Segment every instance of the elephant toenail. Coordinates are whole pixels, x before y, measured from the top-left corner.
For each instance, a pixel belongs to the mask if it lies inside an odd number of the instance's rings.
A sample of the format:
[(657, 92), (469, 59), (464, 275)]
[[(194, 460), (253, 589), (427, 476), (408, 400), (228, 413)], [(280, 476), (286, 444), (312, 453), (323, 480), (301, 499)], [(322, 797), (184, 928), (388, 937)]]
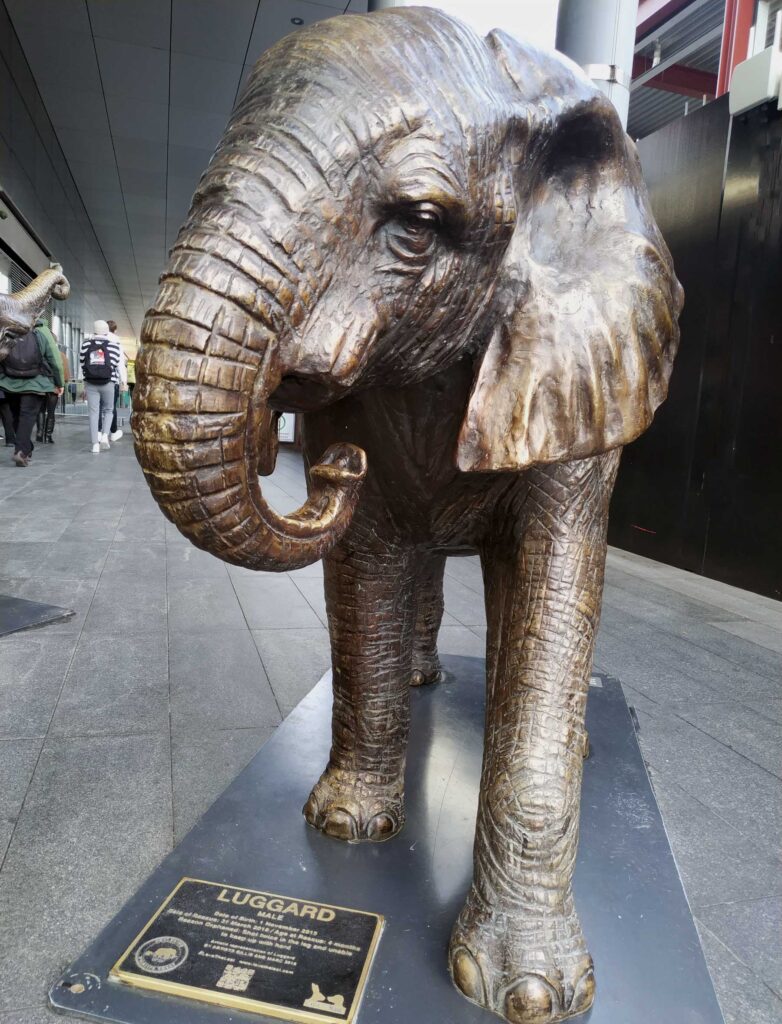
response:
[(338, 809), (330, 812), (326, 815), (324, 823), (322, 827), (325, 833), (335, 838), (349, 842), (356, 842), (358, 839), (358, 832), (356, 822), (352, 815), (346, 811)]
[(381, 842), (392, 837), (397, 829), (396, 822), (387, 814), (383, 813), (377, 815), (371, 819), (367, 827), (367, 837), (374, 842)]
[(318, 827), (319, 807), (315, 798), (311, 795), (304, 807), (302, 812), (307, 822), (310, 826), (315, 828)]
[(579, 1014), (585, 1012), (592, 1004), (594, 1000), (596, 986), (594, 972), (591, 966), (580, 978), (575, 987), (573, 998), (571, 1002), (570, 1010), (571, 1014)]
[(451, 955), (451, 971), (454, 982), (466, 997), (480, 1004), (486, 1005), (485, 991), (482, 974), (474, 956), (464, 947), (460, 947)]
[(559, 1018), (559, 1001), (553, 988), (546, 980), (537, 975), (532, 974), (524, 977), (507, 992), (505, 1000), (505, 1017), (513, 1024), (547, 1024)]
[(411, 685), (415, 687), (421, 686), (425, 684), (425, 678), (424, 674), (421, 670), (415, 669), (417, 670), (413, 670), (411, 678)]

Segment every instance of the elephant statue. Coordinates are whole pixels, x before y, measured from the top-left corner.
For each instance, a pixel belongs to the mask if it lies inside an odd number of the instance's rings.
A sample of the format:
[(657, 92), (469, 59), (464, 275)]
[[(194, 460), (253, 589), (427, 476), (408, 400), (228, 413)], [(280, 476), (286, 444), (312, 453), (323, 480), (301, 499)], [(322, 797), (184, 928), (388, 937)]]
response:
[(16, 293), (0, 295), (0, 363), (7, 357), (17, 337), (30, 331), (52, 297), (59, 300), (67, 299), (70, 292), (70, 286), (59, 264), (54, 264), (36, 277), (32, 282)]
[[(410, 685), (434, 682), (442, 676), (436, 648), (446, 554), (481, 554), (488, 622), (486, 732), (471, 888), (451, 934), (449, 961), (454, 982), (469, 999), (517, 1024), (559, 1021), (589, 1009), (595, 992), (593, 966), (574, 906), (571, 880), (578, 838), (585, 704), (603, 583), (608, 506), (622, 447), (644, 431), (665, 394), (676, 348), (682, 292), (649, 207), (638, 159), (612, 106), (573, 63), (494, 31), (485, 39), (438, 10), (406, 8), (327, 20), (287, 37), (259, 59), (200, 183), (143, 326), (133, 416), (136, 450), (151, 490), (166, 515), (194, 544), (236, 565), (268, 571), (289, 571), (324, 557), (334, 690), (332, 754), (303, 811), (310, 826), (348, 842), (387, 840), (402, 829)], [(302, 412), (309, 498), (296, 513), (280, 514), (265, 502), (258, 478), (274, 465), (274, 423), (279, 410)]]

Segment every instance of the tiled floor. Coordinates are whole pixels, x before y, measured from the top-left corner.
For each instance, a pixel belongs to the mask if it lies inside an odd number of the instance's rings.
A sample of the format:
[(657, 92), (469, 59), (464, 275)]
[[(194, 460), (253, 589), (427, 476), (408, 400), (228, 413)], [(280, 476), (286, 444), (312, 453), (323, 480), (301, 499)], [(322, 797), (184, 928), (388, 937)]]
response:
[[(0, 639), (0, 1024), (40, 1024), (53, 1018), (44, 1007), (45, 990), (232, 778), (322, 674), (329, 661), (320, 566), (274, 577), (229, 567), (190, 546), (162, 517), (147, 491), (127, 437), (99, 457), (90, 454), (84, 423), (58, 424), (54, 448), (38, 448), (32, 466), (20, 472), (0, 450), (0, 592), (74, 607), (78, 615), (68, 622)], [(651, 562), (612, 550), (596, 667), (621, 679), (639, 720), (641, 742), (728, 1024), (780, 1024), (782, 1017), (782, 869), (779, 846), (782, 813), (782, 605)], [(454, 653), (482, 655), (484, 631), (481, 574), (476, 558), (449, 561), (441, 649)], [(304, 496), (299, 458), (284, 452), (265, 491), (278, 508), (293, 508)]]

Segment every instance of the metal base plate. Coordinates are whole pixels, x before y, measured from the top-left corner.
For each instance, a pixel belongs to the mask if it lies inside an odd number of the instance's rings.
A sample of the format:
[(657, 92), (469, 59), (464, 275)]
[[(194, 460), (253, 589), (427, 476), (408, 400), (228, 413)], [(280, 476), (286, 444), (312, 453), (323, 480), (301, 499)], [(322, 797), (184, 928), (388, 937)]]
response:
[[(256, 1016), (133, 989), (107, 979), (109, 970), (168, 893), (185, 876), (297, 896), (382, 914), (387, 922), (358, 1017), (359, 1024), (411, 1024), (447, 1021), (451, 1024), (489, 1024), (498, 1018), (464, 1000), (450, 981), (445, 958), (450, 930), (469, 886), (482, 745), (485, 663), (477, 658), (445, 658), (450, 682), (412, 691), (412, 727), (407, 776), (407, 824), (402, 834), (386, 844), (347, 845), (309, 829), (299, 812), (329, 756), (331, 685), (328, 674), (277, 730), (252, 761), (49, 994), (59, 1011), (117, 1024), (221, 1024), (262, 1020)], [(575, 883), (576, 902), (595, 963), (598, 987), (595, 1007), (580, 1020), (594, 1024), (647, 1024), (651, 1021), (675, 1021), (679, 1024), (723, 1024), (698, 937), (639, 749), (632, 721), (618, 681), (594, 676), (587, 717), (592, 752), (585, 765), (579, 852)], [(63, 981), (84, 988), (78, 993), (62, 985)]]
[(71, 618), (76, 612), (65, 608), (0, 594), (0, 637), (22, 630), (39, 627)]

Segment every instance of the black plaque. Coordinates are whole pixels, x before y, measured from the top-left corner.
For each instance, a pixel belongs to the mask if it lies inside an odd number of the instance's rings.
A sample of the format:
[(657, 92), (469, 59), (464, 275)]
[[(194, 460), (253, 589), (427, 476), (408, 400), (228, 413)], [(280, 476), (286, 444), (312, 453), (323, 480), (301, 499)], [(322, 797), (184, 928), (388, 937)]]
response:
[(190, 878), (182, 879), (110, 972), (110, 978), (142, 988), (298, 1022), (353, 1022), (384, 921), (380, 915)]

